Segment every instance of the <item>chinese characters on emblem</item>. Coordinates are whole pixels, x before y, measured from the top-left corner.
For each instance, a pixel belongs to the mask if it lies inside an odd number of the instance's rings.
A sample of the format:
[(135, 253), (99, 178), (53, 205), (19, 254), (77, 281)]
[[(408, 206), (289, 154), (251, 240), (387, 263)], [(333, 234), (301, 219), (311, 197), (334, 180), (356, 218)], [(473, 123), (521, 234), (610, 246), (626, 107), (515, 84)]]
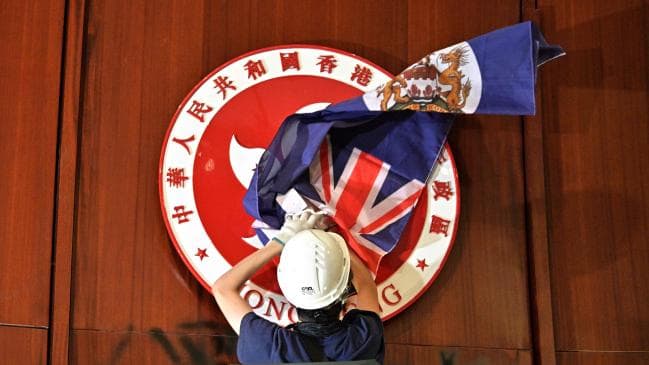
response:
[(282, 67), (282, 71), (285, 71), (289, 69), (295, 69), (299, 71), (300, 70), (300, 66), (298, 56), (298, 52), (284, 53), (280, 52), (280, 58)]
[(337, 67), (337, 59), (332, 55), (322, 55), (317, 58), (321, 61), (315, 64), (320, 66), (320, 72), (322, 73), (326, 72), (330, 74), (331, 74), (334, 68)]
[(184, 187), (185, 181), (190, 178), (184, 175), (184, 168), (168, 168), (166, 176), (167, 176), (166, 182), (169, 182), (169, 186), (178, 188), (180, 187)]
[(356, 81), (359, 85), (366, 86), (369, 84), (372, 78), (372, 72), (368, 67), (362, 66), (361, 66), (357, 64), (355, 67), (354, 71), (352, 73), (350, 80), (352, 81)]
[(192, 105), (188, 108), (187, 113), (191, 115), (197, 119), (201, 122), (204, 122), (204, 115), (212, 111), (213, 109), (214, 108), (204, 103), (199, 102), (195, 100), (192, 100)]
[(174, 209), (175, 213), (173, 215), (172, 213), (172, 218), (178, 220), (178, 224), (186, 223), (190, 221), (190, 220), (187, 216), (194, 213), (193, 211), (189, 210), (185, 211), (185, 206), (183, 205), (178, 205), (180, 206), (175, 206)]
[(188, 142), (192, 142), (195, 140), (195, 136), (193, 135), (189, 137), (184, 139), (180, 139), (176, 137), (173, 138), (172, 141), (179, 144), (183, 147), (184, 147), (187, 152), (187, 153), (191, 155), (191, 151), (188, 145)]
[(450, 200), (453, 193), (449, 181), (434, 181), (433, 192), (434, 190), (434, 199), (436, 200), (441, 197), (447, 200)]
[(254, 60), (250, 60), (244, 65), (244, 69), (248, 72), (248, 79), (253, 78), (253, 80), (255, 80), (265, 74), (266, 74), (266, 71), (264, 66), (261, 60), (253, 61)]
[(228, 89), (236, 90), (236, 88), (233, 84), (233, 81), (228, 81), (228, 77), (226, 76), (218, 76), (213, 80), (215, 84), (214, 88), (218, 88), (219, 90), (217, 93), (221, 94), (222, 92), (223, 96), (223, 100), (225, 100), (227, 92), (227, 88)]
[(438, 216), (433, 214), (430, 227), (430, 233), (443, 234), (444, 236), (448, 236), (448, 229), (451, 221)]

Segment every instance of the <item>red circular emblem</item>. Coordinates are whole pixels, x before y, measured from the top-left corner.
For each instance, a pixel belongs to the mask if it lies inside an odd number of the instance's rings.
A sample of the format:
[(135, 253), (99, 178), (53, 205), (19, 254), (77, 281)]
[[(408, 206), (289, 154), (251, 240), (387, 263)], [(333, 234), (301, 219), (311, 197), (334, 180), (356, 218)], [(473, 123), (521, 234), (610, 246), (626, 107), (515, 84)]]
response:
[[(174, 115), (163, 144), (160, 166), (159, 185), (163, 216), (174, 245), (185, 263), (206, 289), (221, 275), (239, 261), (259, 248), (260, 243), (251, 227), (253, 220), (243, 209), (242, 200), (258, 160), (284, 118), (298, 111), (313, 111), (377, 88), (392, 78), (390, 74), (368, 61), (343, 51), (316, 46), (290, 45), (257, 50), (239, 57), (214, 70), (199, 83), (184, 100)], [(393, 317), (414, 302), (431, 284), (441, 269), (454, 241), (459, 215), (459, 186), (456, 169), (450, 148), (446, 145), (401, 240), (394, 250), (383, 258), (376, 278), (384, 320)], [(260, 270), (243, 288), (242, 294), (257, 314), (283, 325), (297, 320), (294, 309), (281, 294), (275, 277), (276, 260)]]

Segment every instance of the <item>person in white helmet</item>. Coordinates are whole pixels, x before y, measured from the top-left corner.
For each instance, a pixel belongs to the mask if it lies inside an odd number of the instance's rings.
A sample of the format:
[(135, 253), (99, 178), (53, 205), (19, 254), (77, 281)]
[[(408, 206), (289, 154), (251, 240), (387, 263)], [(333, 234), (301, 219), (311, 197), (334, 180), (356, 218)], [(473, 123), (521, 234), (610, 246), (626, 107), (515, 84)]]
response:
[[(324, 214), (306, 210), (299, 214), (288, 215), (279, 233), (263, 248), (248, 256), (219, 278), (212, 286), (212, 292), (225, 317), (239, 337), (237, 348), (238, 357), (242, 364), (300, 362), (370, 360), (383, 364), (384, 350), (383, 325), (379, 315), (381, 311), (378, 300), (376, 285), (370, 272), (356, 255), (347, 246), (343, 238), (338, 234), (314, 228)], [(282, 327), (256, 315), (250, 306), (239, 294), (241, 286), (259, 269), (276, 256), (281, 254), (277, 274), (280, 287), (287, 300), (296, 307), (299, 322), (287, 327)], [(355, 292), (357, 296), (355, 309), (349, 310), (341, 320), (344, 300)]]

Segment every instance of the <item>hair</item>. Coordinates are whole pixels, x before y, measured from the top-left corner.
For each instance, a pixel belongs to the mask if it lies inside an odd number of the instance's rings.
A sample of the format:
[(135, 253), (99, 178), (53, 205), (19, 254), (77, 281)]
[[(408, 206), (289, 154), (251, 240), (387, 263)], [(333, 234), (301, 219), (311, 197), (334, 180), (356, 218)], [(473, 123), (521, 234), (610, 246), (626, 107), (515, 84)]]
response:
[(338, 300), (333, 303), (323, 308), (311, 310), (304, 309), (300, 308), (296, 308), (299, 320), (303, 322), (307, 322), (320, 324), (324, 324), (334, 322), (340, 320), (340, 314), (343, 308), (343, 301)]

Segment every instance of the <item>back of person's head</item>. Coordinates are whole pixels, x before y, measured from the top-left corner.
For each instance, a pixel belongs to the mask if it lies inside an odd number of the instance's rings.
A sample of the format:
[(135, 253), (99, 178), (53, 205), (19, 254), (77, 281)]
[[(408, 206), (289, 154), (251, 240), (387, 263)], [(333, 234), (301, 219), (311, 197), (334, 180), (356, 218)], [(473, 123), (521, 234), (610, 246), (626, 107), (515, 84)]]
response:
[(310, 310), (300, 308), (296, 308), (297, 314), (300, 321), (321, 324), (331, 323), (340, 319), (340, 315), (342, 311), (343, 307), (343, 301), (338, 300), (333, 303), (323, 308)]
[(314, 229), (310, 229), (298, 233), (286, 243), (281, 255), (277, 271), (278, 283), (284, 295), (291, 304), (298, 308), (298, 315), (301, 320), (317, 322), (332, 318), (335, 314), (336, 320), (342, 309), (341, 297), (347, 291), (350, 274), (350, 257), (346, 243), (342, 237), (335, 233)]

